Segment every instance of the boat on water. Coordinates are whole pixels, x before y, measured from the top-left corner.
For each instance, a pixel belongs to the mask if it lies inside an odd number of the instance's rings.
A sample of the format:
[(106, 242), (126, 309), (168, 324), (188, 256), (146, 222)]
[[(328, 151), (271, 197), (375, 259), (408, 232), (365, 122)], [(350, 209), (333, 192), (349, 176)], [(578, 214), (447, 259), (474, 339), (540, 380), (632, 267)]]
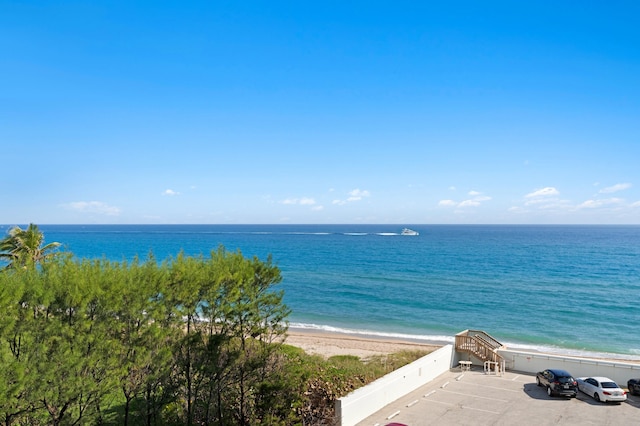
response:
[(401, 235), (414, 236), (416, 236), (420, 234), (416, 231), (408, 228), (404, 228), (401, 233)]

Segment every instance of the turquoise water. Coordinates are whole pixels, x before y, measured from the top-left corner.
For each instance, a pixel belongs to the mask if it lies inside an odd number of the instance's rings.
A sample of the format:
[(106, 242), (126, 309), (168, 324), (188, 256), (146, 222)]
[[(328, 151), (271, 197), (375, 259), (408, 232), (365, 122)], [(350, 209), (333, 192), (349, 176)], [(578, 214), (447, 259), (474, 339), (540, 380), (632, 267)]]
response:
[[(174, 256), (181, 250), (188, 254), (207, 253), (221, 245), (232, 251), (239, 249), (246, 255), (265, 259), (269, 253), (282, 271), (285, 301), (293, 311), (289, 319), (292, 326), (306, 328), (450, 342), (454, 334), (465, 329), (483, 329), (510, 347), (532, 348), (581, 354), (608, 354), (640, 357), (640, 226), (507, 226), (415, 225), (410, 227), (420, 232), (420, 236), (399, 236), (403, 225), (91, 225), (41, 225), (47, 241), (59, 241), (77, 256), (90, 258), (129, 259), (137, 254), (144, 258), (151, 250), (158, 259)], [(3, 226), (0, 230), (3, 235), (9, 227)]]

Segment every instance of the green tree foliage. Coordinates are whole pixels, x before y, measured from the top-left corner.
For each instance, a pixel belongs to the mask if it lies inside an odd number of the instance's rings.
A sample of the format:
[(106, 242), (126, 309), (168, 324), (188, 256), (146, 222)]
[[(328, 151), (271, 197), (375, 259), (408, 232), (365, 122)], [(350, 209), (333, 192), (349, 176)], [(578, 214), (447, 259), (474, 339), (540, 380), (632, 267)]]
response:
[[(275, 351), (286, 333), (285, 319), (290, 312), (282, 302), (283, 293), (275, 291), (271, 288), (281, 280), (280, 271), (269, 258), (266, 262), (244, 258), (240, 252), (230, 253), (221, 247), (207, 258), (188, 258), (180, 254), (169, 266), (168, 293), (177, 299), (171, 303), (184, 321), (185, 332), (175, 351), (177, 355), (176, 381), (185, 397), (185, 410), (179, 419), (184, 423), (254, 424), (261, 419), (263, 412), (256, 410), (256, 389), (268, 378)], [(206, 265), (202, 269), (196, 265)]]
[[(108, 306), (117, 306), (113, 316), (110, 336), (115, 342), (114, 346), (119, 370), (119, 387), (125, 400), (123, 424), (128, 425), (131, 418), (153, 418), (158, 416), (163, 402), (166, 398), (166, 393), (162, 391), (169, 375), (172, 359), (171, 346), (177, 335), (179, 328), (174, 328), (167, 321), (168, 313), (162, 297), (165, 291), (161, 286), (166, 282), (163, 278), (166, 271), (158, 267), (152, 258), (142, 265), (137, 258), (129, 265), (110, 264), (115, 273), (108, 295)], [(131, 404), (138, 400), (145, 401), (143, 405), (136, 407)]]
[(4, 260), (8, 264), (4, 268), (19, 268), (37, 264), (49, 260), (55, 255), (55, 250), (61, 245), (57, 241), (44, 245), (44, 235), (35, 224), (30, 224), (25, 230), (17, 226), (10, 229), (7, 236), (0, 241), (0, 260)]
[(207, 256), (187, 257), (182, 254), (161, 264), (151, 257), (145, 261), (113, 262), (106, 260), (75, 260), (70, 255), (59, 256), (40, 268), (12, 268), (0, 274), (0, 359), (0, 417), (5, 424), (240, 424), (260, 424), (265, 413), (256, 402), (275, 365), (276, 351), (284, 337), (288, 310), (282, 301), (283, 293), (272, 289), (281, 279), (279, 269), (269, 260), (245, 259), (240, 252), (230, 253), (221, 248)]

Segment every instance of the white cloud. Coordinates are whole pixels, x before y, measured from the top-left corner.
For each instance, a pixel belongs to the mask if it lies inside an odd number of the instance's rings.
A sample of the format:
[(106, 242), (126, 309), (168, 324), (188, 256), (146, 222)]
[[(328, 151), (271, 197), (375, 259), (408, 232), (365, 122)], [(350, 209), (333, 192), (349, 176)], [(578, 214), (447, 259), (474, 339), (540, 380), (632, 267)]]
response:
[(367, 190), (354, 189), (348, 193), (349, 197), (345, 200), (336, 199), (332, 201), (332, 204), (337, 205), (343, 205), (349, 202), (359, 201), (366, 197), (370, 197), (370, 192)]
[(348, 201), (358, 201), (365, 197), (369, 197), (370, 195), (369, 191), (365, 190), (355, 189), (351, 191), (350, 190), (349, 195), (350, 195), (347, 200)]
[(325, 208), (321, 205), (316, 206), (312, 207), (312, 210), (315, 211), (320, 211), (324, 209)]
[(621, 191), (629, 188), (633, 185), (630, 183), (619, 183), (612, 186), (604, 188), (599, 191), (599, 193), (613, 193)]
[(301, 205), (313, 205), (316, 203), (314, 199), (312, 198), (303, 198), (299, 201)]
[(556, 188), (552, 187), (547, 187), (540, 189), (530, 193), (525, 196), (525, 198), (530, 198), (547, 197), (552, 196), (559, 195), (559, 191)]
[(588, 209), (597, 208), (605, 206), (612, 205), (620, 204), (624, 201), (619, 198), (609, 198), (611, 199), (595, 200), (588, 200), (584, 202), (577, 206), (578, 209)]
[(291, 205), (312, 205), (316, 204), (316, 203), (315, 199), (307, 197), (302, 197), (304, 198), (292, 198), (286, 199), (282, 201), (282, 204)]
[(581, 209), (582, 208), (596, 208), (600, 206), (602, 204), (598, 201), (600, 200), (588, 200), (577, 206), (577, 208)]
[(162, 194), (162, 195), (169, 196), (175, 196), (180, 195), (180, 193), (171, 189), (166, 189)]
[(99, 201), (79, 201), (77, 202), (71, 202), (64, 205), (66, 208), (77, 211), (83, 213), (89, 213), (105, 215), (110, 216), (118, 216), (121, 212), (120, 208), (113, 206), (107, 204)]
[(640, 201), (637, 201), (633, 203), (632, 202), (631, 207), (640, 207)]
[(557, 198), (535, 198), (537, 199), (532, 199), (525, 202), (526, 207), (527, 206), (536, 205), (542, 205), (542, 204), (546, 205), (554, 202), (557, 201)]
[(471, 199), (465, 200), (461, 202), (457, 202), (449, 199), (445, 200), (441, 200), (438, 204), (439, 206), (464, 208), (465, 207), (475, 207), (480, 206), (482, 202), (491, 200), (493, 198), (488, 196), (484, 195), (480, 192), (476, 191), (470, 191), (469, 195), (475, 196)]
[(560, 192), (554, 187), (545, 187), (534, 191), (524, 196), (526, 200), (523, 206), (534, 206), (537, 210), (556, 211), (566, 211), (576, 208), (567, 201), (559, 198)]

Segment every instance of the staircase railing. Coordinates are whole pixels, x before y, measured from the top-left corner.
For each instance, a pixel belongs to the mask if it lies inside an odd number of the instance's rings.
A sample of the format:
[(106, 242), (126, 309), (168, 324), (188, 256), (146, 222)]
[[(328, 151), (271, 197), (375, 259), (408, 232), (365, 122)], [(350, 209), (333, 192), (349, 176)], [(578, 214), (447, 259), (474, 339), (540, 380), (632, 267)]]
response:
[(502, 344), (491, 336), (484, 332), (479, 330), (466, 330), (455, 335), (455, 346), (457, 351), (464, 352), (472, 354), (482, 361), (484, 362), (503, 363), (504, 361), (502, 357), (497, 353), (497, 349), (503, 348)]

